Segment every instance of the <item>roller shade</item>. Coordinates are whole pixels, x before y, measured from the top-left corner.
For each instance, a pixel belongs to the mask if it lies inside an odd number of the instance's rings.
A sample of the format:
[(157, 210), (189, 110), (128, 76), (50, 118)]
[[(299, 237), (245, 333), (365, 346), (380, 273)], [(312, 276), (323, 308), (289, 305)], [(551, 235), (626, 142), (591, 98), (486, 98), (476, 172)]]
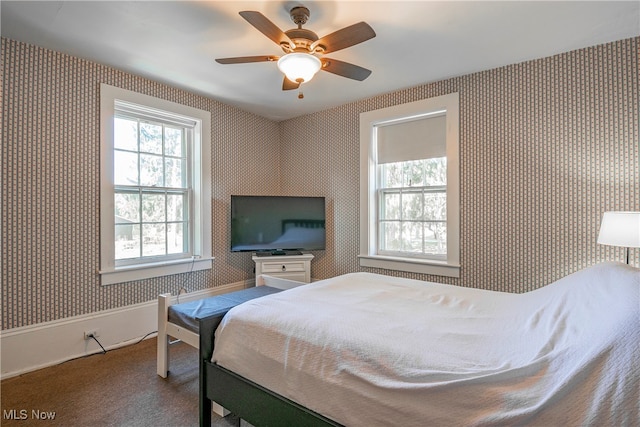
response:
[(446, 115), (440, 115), (388, 125), (381, 125), (377, 127), (377, 160), (378, 164), (442, 157), (446, 156)]

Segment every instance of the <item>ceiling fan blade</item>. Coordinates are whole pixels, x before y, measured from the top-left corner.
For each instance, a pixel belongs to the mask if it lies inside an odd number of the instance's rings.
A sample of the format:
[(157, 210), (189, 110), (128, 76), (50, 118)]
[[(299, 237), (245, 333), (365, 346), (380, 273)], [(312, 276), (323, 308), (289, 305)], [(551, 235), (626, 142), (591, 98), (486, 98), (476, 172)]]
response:
[(300, 85), (300, 83), (291, 81), (285, 77), (284, 76), (282, 90), (289, 90), (298, 89)]
[(222, 58), (216, 59), (216, 62), (223, 64), (235, 64), (241, 63), (264, 62), (269, 62), (276, 61), (280, 58), (278, 56), (266, 55), (262, 55), (260, 56), (252, 56), (240, 57)]
[(319, 46), (324, 48), (322, 53), (330, 53), (355, 45), (370, 39), (376, 36), (376, 34), (372, 28), (365, 22), (360, 22), (344, 28), (343, 28), (321, 38), (313, 43), (310, 48), (313, 51)]
[(287, 44), (293, 49), (296, 47), (289, 37), (278, 27), (261, 13), (256, 11), (242, 11), (238, 13), (252, 25), (261, 32), (278, 45)]
[(327, 58), (322, 58), (322, 70), (338, 75), (363, 82), (371, 73), (372, 71), (359, 66), (338, 60)]

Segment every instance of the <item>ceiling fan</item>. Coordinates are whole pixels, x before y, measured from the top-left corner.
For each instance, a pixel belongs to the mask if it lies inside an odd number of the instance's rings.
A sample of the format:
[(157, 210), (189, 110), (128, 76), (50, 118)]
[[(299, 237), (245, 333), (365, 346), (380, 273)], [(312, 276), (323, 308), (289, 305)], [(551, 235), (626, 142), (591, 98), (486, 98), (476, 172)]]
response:
[[(224, 58), (215, 59), (219, 64), (232, 64), (258, 62), (270, 62), (277, 61), (278, 67), (285, 75), (282, 90), (298, 89), (302, 83), (308, 82), (320, 69), (341, 76), (360, 81), (365, 80), (372, 72), (362, 67), (342, 61), (325, 57), (323, 55), (347, 48), (377, 36), (374, 31), (366, 22), (360, 22), (336, 31), (330, 34), (320, 38), (312, 31), (301, 27), (307, 22), (310, 15), (308, 8), (301, 6), (295, 6), (290, 11), (290, 16), (292, 20), (298, 27), (284, 32), (262, 14), (256, 11), (244, 11), (238, 12), (242, 17), (279, 46), (284, 52), (283, 56), (266, 55)], [(300, 92), (299, 97), (303, 97)]]

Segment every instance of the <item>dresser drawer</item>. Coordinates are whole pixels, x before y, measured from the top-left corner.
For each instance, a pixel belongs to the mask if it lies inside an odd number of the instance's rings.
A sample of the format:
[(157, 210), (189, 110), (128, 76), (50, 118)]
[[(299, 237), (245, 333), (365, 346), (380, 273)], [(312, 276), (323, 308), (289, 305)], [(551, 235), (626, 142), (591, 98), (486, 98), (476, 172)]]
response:
[(307, 283), (311, 283), (310, 268), (310, 263), (314, 256), (309, 254), (278, 256), (258, 256), (254, 254), (252, 258), (255, 263), (255, 270), (256, 276), (263, 275), (268, 275), (300, 282)]
[(299, 262), (283, 262), (279, 263), (271, 262), (264, 262), (262, 265), (262, 272), (266, 274), (273, 273), (298, 272), (305, 272), (305, 263), (301, 261)]

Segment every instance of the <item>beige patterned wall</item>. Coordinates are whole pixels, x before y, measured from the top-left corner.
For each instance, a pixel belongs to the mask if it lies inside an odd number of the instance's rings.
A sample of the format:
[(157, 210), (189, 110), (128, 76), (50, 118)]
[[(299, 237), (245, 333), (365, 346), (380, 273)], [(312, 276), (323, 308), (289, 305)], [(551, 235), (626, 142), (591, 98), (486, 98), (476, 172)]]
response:
[[(229, 219), (229, 194), (236, 193), (279, 193), (279, 124), (209, 99), (81, 59), (2, 38), (2, 253), (0, 258), (2, 274), (2, 330), (154, 300), (160, 292), (176, 292), (183, 286), (192, 291), (252, 278), (253, 266), (249, 254), (230, 255), (228, 249)], [(209, 271), (102, 287), (97, 272), (99, 268), (99, 189), (100, 179), (99, 90), (101, 82), (209, 111), (212, 115), (212, 217), (214, 269)], [(273, 174), (255, 174), (265, 164), (272, 165)]]
[[(516, 292), (537, 288), (580, 268), (605, 259), (622, 259), (622, 250), (596, 245), (595, 240), (603, 210), (640, 210), (639, 160), (638, 145), (639, 38), (415, 87), (279, 123), (274, 122), (196, 95), (98, 64), (2, 38), (2, 255), (2, 330), (154, 300), (159, 292), (176, 291), (184, 282), (191, 291), (249, 279), (253, 268), (249, 254), (231, 254), (228, 249), (229, 226), (228, 207), (230, 194), (286, 194), (327, 196), (328, 249), (315, 254), (311, 276), (321, 278), (359, 270), (357, 259), (359, 236), (359, 142), (358, 119), (361, 112), (457, 91), (461, 101), (461, 279), (408, 275), (417, 278)], [(213, 251), (215, 258), (213, 271), (102, 287), (97, 272), (99, 265), (99, 88), (100, 82), (212, 111)], [(632, 251), (632, 263), (640, 265), (640, 250)], [(259, 173), (266, 163), (273, 169), (271, 174)]]
[[(606, 210), (640, 210), (638, 111), (640, 99), (639, 37), (609, 44), (424, 85), (376, 97), (281, 123), (283, 152), (283, 192), (306, 192), (327, 195), (331, 207), (329, 249), (313, 261), (312, 277), (321, 278), (358, 270), (359, 236), (359, 113), (454, 92), (460, 93), (461, 221), (461, 278), (457, 279), (411, 274), (397, 274), (408, 277), (503, 291), (521, 292), (538, 288), (579, 269), (603, 260), (623, 260), (623, 250), (595, 244), (602, 214)], [(632, 250), (632, 263), (640, 267), (640, 250)]]

